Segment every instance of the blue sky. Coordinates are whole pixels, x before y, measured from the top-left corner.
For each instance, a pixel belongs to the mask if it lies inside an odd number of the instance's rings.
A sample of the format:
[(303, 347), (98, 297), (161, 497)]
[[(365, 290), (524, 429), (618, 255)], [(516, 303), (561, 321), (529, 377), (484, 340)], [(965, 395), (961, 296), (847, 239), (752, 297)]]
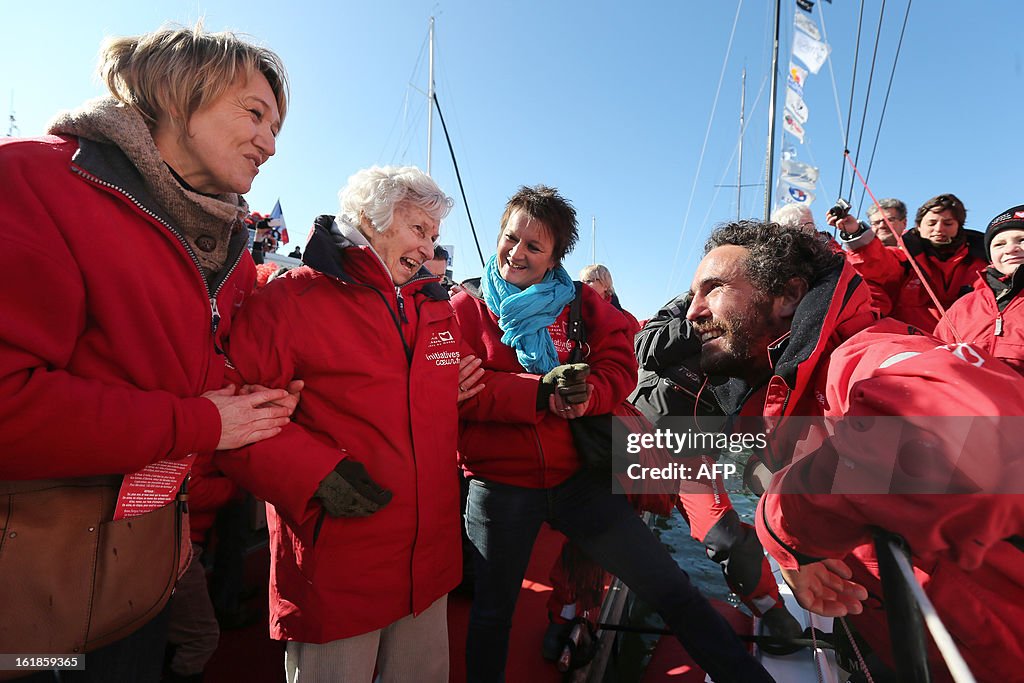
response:
[[(247, 198), (254, 209), (268, 213), (280, 197), (293, 242), (303, 240), (315, 214), (336, 212), (338, 190), (354, 170), (377, 163), (426, 164), (426, 41), (429, 16), (436, 16), (436, 82), (485, 258), (491, 256), (505, 199), (522, 183), (556, 185), (576, 205), (580, 220), (580, 243), (564, 264), (574, 275), (592, 259), (592, 216), (597, 224), (596, 257), (611, 268), (621, 300), (640, 318), (648, 317), (670, 296), (687, 288), (708, 231), (737, 214), (735, 189), (714, 186), (735, 183), (741, 69), (747, 67), (747, 132), (744, 145), (743, 183), (763, 181), (772, 3), (762, 0), (608, 2), (575, 0), (505, 2), (382, 0), (354, 3), (236, 1), (148, 2), (113, 0), (91, 4), (60, 2), (5, 2), (0, 30), (0, 110), (6, 122), (12, 94), (20, 135), (40, 135), (52, 115), (104, 92), (92, 73), (103, 36), (138, 34), (170, 21), (189, 23), (201, 15), (211, 30), (231, 29), (249, 34), (281, 54), (292, 80), (292, 105), (274, 157), (262, 170)], [(1024, 158), (1024, 81), (1019, 33), (1024, 25), (1024, 5), (1008, 0), (968, 3), (916, 0), (911, 13), (869, 183), (877, 196), (900, 196), (912, 211), (935, 193), (956, 192), (968, 207), (968, 227), (980, 229), (1001, 210), (1024, 200), (1014, 160)], [(797, 145), (797, 158), (822, 169), (813, 212), (820, 221), (838, 194), (860, 2), (818, 0), (811, 18), (827, 32), (835, 90), (828, 65), (807, 79), (804, 94), (810, 114), (805, 145)], [(433, 176), (458, 202), (442, 228), (442, 242), (456, 244), (455, 277), (479, 276), (481, 269), (439, 122), (435, 120)], [(905, 0), (887, 1), (859, 164), (867, 166), (906, 5)], [(881, 0), (866, 0), (850, 148), (856, 149)], [(780, 52), (783, 69), (788, 61), (795, 3), (784, 0)], [(740, 214), (759, 218), (763, 212), (763, 189), (745, 187)], [(850, 170), (845, 168), (842, 195), (848, 195)]]

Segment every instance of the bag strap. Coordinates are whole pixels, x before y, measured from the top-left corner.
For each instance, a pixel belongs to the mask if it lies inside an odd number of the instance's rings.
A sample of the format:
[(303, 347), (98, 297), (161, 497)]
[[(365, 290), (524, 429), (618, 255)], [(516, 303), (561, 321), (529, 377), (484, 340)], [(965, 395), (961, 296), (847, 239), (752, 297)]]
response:
[(569, 363), (578, 363), (583, 361), (583, 347), (587, 342), (586, 328), (582, 316), (582, 291), (583, 283), (579, 281), (574, 281), (575, 295), (570, 307), (567, 329), (567, 339), (574, 343), (569, 356)]

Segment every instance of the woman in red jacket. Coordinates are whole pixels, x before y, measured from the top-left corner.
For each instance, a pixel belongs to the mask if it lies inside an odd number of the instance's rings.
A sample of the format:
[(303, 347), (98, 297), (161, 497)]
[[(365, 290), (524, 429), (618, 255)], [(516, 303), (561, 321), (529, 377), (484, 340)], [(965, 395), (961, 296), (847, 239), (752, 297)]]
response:
[(291, 411), (286, 407), (255, 407), (288, 396), (280, 390), (239, 397), (223, 389), (224, 362), (219, 350), (234, 315), (252, 289), (253, 269), (241, 220), (249, 211), (241, 195), (248, 192), (260, 166), (272, 156), (288, 104), (286, 73), (277, 55), (227, 33), (209, 34), (197, 27), (169, 29), (105, 41), (99, 71), (110, 93), (54, 120), (45, 138), (0, 140), (0, 186), (5, 194), (0, 229), (5, 238), (4, 285), (0, 303), (0, 498), (6, 542), (0, 552), (0, 652), (83, 652), (91, 680), (159, 681), (167, 624), (165, 603), (178, 575), (180, 540), (189, 528), (182, 499), (167, 498), (123, 512), (140, 471), (173, 470), (184, 480), (191, 454), (236, 447), (277, 433)]
[(588, 555), (623, 580), (647, 603), (655, 606), (698, 663), (720, 683), (772, 681), (635, 513), (625, 496), (611, 494), (610, 482), (582, 469), (568, 425), (572, 418), (609, 413), (625, 399), (636, 383), (637, 366), (625, 318), (587, 286), (582, 289), (582, 316), (587, 326), (588, 351), (585, 364), (565, 365), (570, 352), (565, 325), (576, 288), (560, 262), (577, 240), (576, 210), (555, 190), (546, 186), (522, 187), (506, 204), (495, 254), (487, 264), (479, 286), (470, 286), (452, 300), (466, 347), (483, 361), (483, 391), (460, 406), (459, 456), (464, 468), (473, 476), (465, 515), (468, 535), (473, 543), (476, 581), (467, 646), (467, 681), (503, 681), (511, 619), (534, 541), (543, 521), (565, 534)]
[(342, 191), (340, 215), (319, 217), (303, 256), (304, 264), (260, 289), (237, 320), (226, 352), (244, 380), (279, 387), (295, 376), (306, 384), (292, 423), (262, 447), (218, 455), (218, 466), (253, 494), (267, 501), (271, 549), (270, 636), (286, 641), (285, 666), (288, 683), (312, 680), (371, 681), (376, 665), (385, 681), (448, 682), (446, 596), (461, 580), (461, 548), (455, 456), (458, 422), (456, 400), (480, 390), (458, 391), (474, 380), (460, 372), (459, 333), (446, 292), (423, 264), (431, 259), (440, 224), (452, 202), (428, 176), (415, 167), (375, 167), (355, 173)]
[(1024, 374), (1024, 298), (1020, 295), (1024, 287), (1024, 272), (1019, 267), (1024, 261), (1024, 204), (1006, 210), (991, 221), (985, 233), (985, 244), (991, 265), (980, 273), (974, 291), (958, 300), (947, 312), (933, 334), (948, 343), (967, 342), (984, 349), (1012, 367), (1020, 374)]

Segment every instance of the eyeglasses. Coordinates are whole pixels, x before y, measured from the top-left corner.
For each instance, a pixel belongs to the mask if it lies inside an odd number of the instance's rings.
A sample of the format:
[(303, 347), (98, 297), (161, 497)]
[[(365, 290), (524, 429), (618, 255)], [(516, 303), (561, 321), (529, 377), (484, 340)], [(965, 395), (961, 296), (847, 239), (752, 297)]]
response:
[[(876, 227), (881, 226), (886, 224), (886, 218), (880, 218), (882, 217), (871, 220), (870, 224), (872, 227)], [(894, 223), (904, 220), (894, 216), (892, 217), (888, 217), (888, 221)]]

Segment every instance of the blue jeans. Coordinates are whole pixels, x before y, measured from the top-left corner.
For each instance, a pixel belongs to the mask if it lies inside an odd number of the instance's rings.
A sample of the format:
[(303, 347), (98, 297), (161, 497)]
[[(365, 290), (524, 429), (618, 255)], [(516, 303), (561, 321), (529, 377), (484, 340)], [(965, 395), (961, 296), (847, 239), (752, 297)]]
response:
[(608, 482), (581, 472), (555, 488), (535, 489), (497, 483), (477, 478), (471, 481), (466, 514), (466, 529), (474, 547), (476, 582), (467, 638), (467, 683), (498, 683), (503, 681), (512, 617), (533, 545), (543, 521), (575, 542), (588, 556), (624, 582), (647, 604), (653, 605), (696, 662), (719, 683), (756, 683), (774, 680), (748, 652), (727, 622), (691, 583), (687, 574), (680, 568), (655, 536), (637, 515), (624, 496), (611, 494)]

